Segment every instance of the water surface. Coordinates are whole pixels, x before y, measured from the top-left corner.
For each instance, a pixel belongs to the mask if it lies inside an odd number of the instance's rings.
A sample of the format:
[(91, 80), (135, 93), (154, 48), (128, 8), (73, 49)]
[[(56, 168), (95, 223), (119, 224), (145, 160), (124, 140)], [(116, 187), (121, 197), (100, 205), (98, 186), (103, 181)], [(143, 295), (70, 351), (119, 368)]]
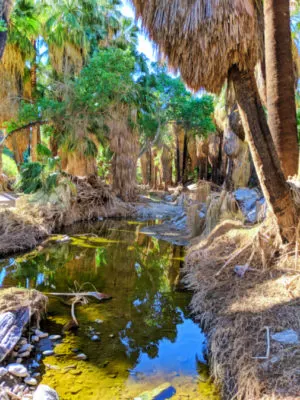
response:
[[(99, 291), (112, 295), (112, 300), (101, 303), (91, 300), (88, 304), (75, 308), (80, 327), (77, 332), (63, 334), (63, 341), (56, 346), (54, 356), (41, 358), (40, 352), (51, 345), (49, 340), (45, 340), (36, 354), (36, 362), (30, 365), (42, 374), (42, 382), (56, 388), (62, 400), (75, 399), (94, 400), (131, 399), (166, 382), (170, 383), (177, 391), (171, 399), (217, 399), (216, 391), (209, 381), (205, 356), (205, 338), (199, 327), (192, 320), (189, 313), (190, 294), (182, 290), (180, 282), (184, 249), (142, 234), (140, 230), (145, 223), (130, 221), (105, 221), (87, 225), (75, 225), (67, 231), (70, 241), (61, 243), (54, 237), (44, 247), (24, 256), (0, 262), (0, 285), (28, 287), (47, 292), (68, 292), (83, 284), (89, 289), (93, 286)], [(52, 334), (61, 334), (62, 328), (70, 319), (70, 306), (55, 297), (50, 299), (48, 320), (41, 328)], [(75, 360), (76, 350), (88, 355), (87, 361)], [(92, 335), (99, 335), (100, 341), (91, 341)]]

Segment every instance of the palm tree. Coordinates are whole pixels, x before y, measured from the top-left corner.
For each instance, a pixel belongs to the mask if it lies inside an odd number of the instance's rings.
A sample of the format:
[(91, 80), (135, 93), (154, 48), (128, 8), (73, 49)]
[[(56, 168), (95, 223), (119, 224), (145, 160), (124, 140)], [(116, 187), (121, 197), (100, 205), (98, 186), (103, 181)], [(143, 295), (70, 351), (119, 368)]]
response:
[(268, 115), (268, 121), (270, 129), (281, 164), (281, 166), (286, 177), (296, 175), (298, 171), (298, 162), (299, 154), (297, 136), (296, 107), (295, 103), (294, 80), (291, 33), (290, 22), (290, 4), (289, 0), (264, 0), (265, 29), (265, 46), (266, 68), (267, 101)]
[(159, 2), (152, 0), (147, 1), (133, 0), (137, 16), (142, 18), (143, 24), (150, 36), (158, 45), (160, 52), (164, 54), (168, 61), (171, 68), (180, 71), (182, 77), (192, 89), (198, 90), (202, 87), (211, 92), (219, 93), (224, 83), (228, 78), (233, 85), (242, 121), (251, 152), (263, 191), (268, 203), (276, 218), (283, 239), (293, 241), (295, 237), (295, 228), (297, 221), (295, 206), (281, 167), (258, 93), (254, 73), (255, 64), (262, 58), (263, 48), (263, 10), (262, 2), (235, 0), (221, 0), (209, 3), (203, 0), (197, 0), (190, 2), (185, 2), (185, 9), (183, 13), (181, 2)]
[[(38, 34), (40, 25), (38, 19), (37, 9), (33, 0), (17, 0), (14, 8), (11, 14), (7, 32), (7, 44), (0, 65), (0, 93), (2, 100), (0, 111), (0, 123), (1, 123), (17, 116), (20, 103), (23, 98), (27, 101), (32, 101), (32, 90), (29, 70), (27, 69), (28, 62), (32, 66), (35, 58), (35, 48), (34, 44)], [(29, 141), (29, 131), (24, 134), (24, 132), (19, 132), (13, 135), (10, 141), (14, 153), (15, 159), (18, 164), (23, 161), (22, 156), (23, 151), (28, 147)], [(24, 142), (24, 135), (26, 139)]]

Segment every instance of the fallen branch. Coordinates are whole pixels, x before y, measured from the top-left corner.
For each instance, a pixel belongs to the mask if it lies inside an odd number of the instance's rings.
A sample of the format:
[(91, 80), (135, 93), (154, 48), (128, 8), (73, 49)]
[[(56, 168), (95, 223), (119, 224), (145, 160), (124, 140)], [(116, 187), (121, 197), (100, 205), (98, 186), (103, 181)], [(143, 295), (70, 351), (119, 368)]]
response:
[(44, 293), (49, 296), (51, 295), (54, 296), (68, 296), (77, 297), (77, 296), (81, 297), (85, 296), (89, 297), (93, 297), (100, 301), (103, 300), (108, 300), (112, 298), (112, 296), (104, 294), (105, 293), (95, 292), (87, 292), (69, 293), (54, 293), (50, 292), (48, 293)]
[(255, 359), (259, 359), (264, 360), (269, 359), (270, 355), (270, 328), (267, 326), (265, 327), (266, 331), (266, 335), (267, 345), (266, 356), (262, 356), (252, 357)]
[(241, 249), (236, 250), (232, 255), (221, 268), (215, 275), (215, 277), (218, 277), (223, 271), (235, 258), (241, 254), (246, 250), (252, 245), (252, 242), (249, 243)]

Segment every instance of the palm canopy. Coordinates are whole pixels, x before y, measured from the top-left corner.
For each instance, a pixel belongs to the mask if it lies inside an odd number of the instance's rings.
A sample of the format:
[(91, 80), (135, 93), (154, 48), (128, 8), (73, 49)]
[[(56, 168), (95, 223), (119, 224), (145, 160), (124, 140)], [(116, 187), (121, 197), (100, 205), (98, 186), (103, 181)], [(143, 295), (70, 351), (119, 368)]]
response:
[(141, 18), (144, 29), (149, 33), (150, 38), (156, 42), (159, 51), (167, 60), (172, 69), (180, 71), (182, 77), (193, 90), (198, 90), (202, 87), (212, 92), (219, 93), (231, 67), (236, 64), (240, 70), (252, 69), (261, 57), (263, 45), (262, 40), (263, 18), (261, 1), (251, 0), (131, 0), (136, 9), (136, 18)]

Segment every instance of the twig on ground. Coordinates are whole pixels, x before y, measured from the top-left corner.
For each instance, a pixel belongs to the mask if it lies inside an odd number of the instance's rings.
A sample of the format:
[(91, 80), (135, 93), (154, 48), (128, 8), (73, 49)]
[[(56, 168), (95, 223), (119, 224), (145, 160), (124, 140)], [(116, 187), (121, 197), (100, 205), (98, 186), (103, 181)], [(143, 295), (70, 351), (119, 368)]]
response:
[(246, 250), (252, 245), (252, 242), (249, 243), (241, 249), (239, 249), (232, 254), (232, 255), (221, 268), (215, 275), (215, 277), (218, 277), (223, 271), (235, 258), (241, 254)]
[(266, 331), (266, 337), (267, 345), (266, 356), (259, 356), (253, 357), (251, 358), (263, 360), (269, 359), (270, 355), (270, 328), (267, 326), (265, 327)]

